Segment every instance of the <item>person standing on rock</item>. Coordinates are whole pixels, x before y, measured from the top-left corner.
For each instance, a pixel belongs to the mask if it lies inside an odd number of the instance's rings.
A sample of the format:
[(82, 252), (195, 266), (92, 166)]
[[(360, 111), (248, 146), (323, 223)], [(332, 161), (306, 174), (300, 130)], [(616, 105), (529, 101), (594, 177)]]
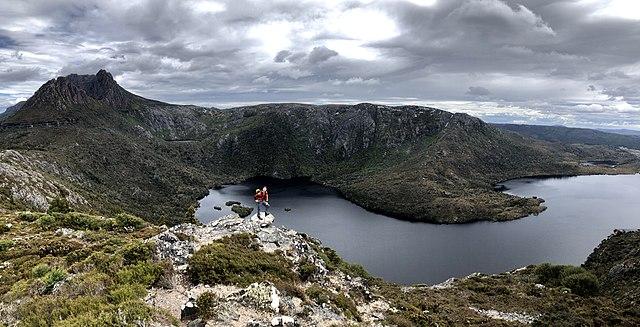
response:
[(268, 204), (269, 198), (267, 187), (265, 185), (262, 189), (261, 193), (262, 205), (264, 206), (265, 216), (269, 215), (268, 209), (270, 206), (269, 202)]
[(262, 191), (260, 189), (256, 189), (254, 197), (257, 207), (257, 216), (259, 219), (260, 215), (260, 206), (262, 205), (263, 199)]

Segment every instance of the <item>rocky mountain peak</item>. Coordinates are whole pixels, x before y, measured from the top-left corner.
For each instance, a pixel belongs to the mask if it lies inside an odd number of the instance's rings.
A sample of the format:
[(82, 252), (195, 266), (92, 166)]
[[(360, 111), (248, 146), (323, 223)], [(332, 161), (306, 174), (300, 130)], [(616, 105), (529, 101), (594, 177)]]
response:
[(70, 111), (82, 111), (85, 105), (112, 108), (116, 110), (123, 110), (131, 107), (132, 103), (138, 99), (145, 100), (127, 91), (118, 84), (110, 73), (103, 69), (94, 75), (83, 75), (73, 74), (49, 80), (36, 91), (33, 96), (26, 101), (22, 107), (12, 113), (11, 117), (5, 115), (4, 123), (13, 124), (47, 123), (65, 121), (72, 119), (69, 115)]
[(22, 108), (25, 109), (35, 107), (46, 107), (49, 109), (68, 109), (70, 106), (78, 104), (87, 103), (90, 99), (86, 92), (80, 88), (67, 77), (58, 77), (58, 78), (50, 80), (40, 87), (31, 98), (30, 97)]
[(111, 105), (120, 106), (127, 105), (135, 96), (127, 91), (118, 84), (110, 73), (103, 69), (102, 69), (95, 75), (80, 75), (72, 74), (65, 77), (67, 79), (93, 99), (104, 101)]

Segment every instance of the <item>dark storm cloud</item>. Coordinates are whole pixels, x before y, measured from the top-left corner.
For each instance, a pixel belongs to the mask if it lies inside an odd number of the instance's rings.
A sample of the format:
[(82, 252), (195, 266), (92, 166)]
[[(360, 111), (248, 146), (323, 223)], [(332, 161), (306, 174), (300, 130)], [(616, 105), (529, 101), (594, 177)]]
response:
[(610, 1), (484, 0), (438, 0), (432, 5), (421, 6), (409, 1), (283, 1), (138, 0), (116, 1), (88, 0), (4, 0), (0, 7), (0, 107), (30, 95), (45, 80), (61, 74), (94, 72), (106, 68), (126, 87), (145, 96), (167, 101), (222, 106), (259, 101), (347, 102), (376, 101), (393, 104), (406, 103), (429, 104), (449, 110), (468, 112), (488, 120), (531, 122), (549, 122), (572, 125), (640, 124), (640, 90), (640, 20), (600, 14)]
[(7, 36), (0, 34), (0, 48), (10, 48), (17, 45), (17, 42), (11, 38)]

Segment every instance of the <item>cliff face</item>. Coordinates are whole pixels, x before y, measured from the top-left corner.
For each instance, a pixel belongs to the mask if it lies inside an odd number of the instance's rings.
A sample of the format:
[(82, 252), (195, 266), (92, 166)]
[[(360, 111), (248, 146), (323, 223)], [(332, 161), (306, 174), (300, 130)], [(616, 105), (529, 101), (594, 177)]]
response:
[(613, 235), (602, 241), (592, 254), (590, 254), (585, 263), (584, 267), (594, 272), (598, 277), (602, 284), (602, 289), (613, 297), (622, 305), (631, 309), (635, 315), (640, 316), (640, 310), (637, 309), (640, 302), (640, 231), (616, 231)]
[[(620, 172), (633, 170), (638, 158), (622, 150), (602, 146), (588, 147), (551, 144), (503, 131), (465, 114), (455, 114), (431, 108), (411, 106), (390, 107), (372, 104), (340, 105), (267, 104), (223, 110), (173, 105), (142, 98), (122, 89), (107, 72), (101, 71), (96, 75), (72, 75), (47, 82), (15, 113), (0, 122), (0, 148), (22, 151), (41, 150), (59, 165), (75, 172), (79, 177), (75, 186), (97, 211), (122, 207), (156, 221), (173, 223), (186, 220), (187, 209), (206, 193), (208, 187), (256, 176), (305, 177), (335, 187), (351, 200), (369, 209), (410, 220), (444, 223), (455, 223), (479, 220), (505, 220), (518, 218), (541, 211), (540, 200), (519, 198), (492, 191), (493, 183), (522, 176), (595, 172)], [(594, 167), (589, 170), (578, 163), (593, 158), (624, 158), (627, 165), (616, 168)]]

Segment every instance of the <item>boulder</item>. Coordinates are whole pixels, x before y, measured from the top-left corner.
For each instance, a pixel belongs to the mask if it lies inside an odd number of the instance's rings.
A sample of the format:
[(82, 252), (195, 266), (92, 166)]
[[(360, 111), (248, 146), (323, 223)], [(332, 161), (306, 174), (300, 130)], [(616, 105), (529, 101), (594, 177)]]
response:
[(217, 210), (221, 210), (223, 209), (219, 206), (214, 206), (214, 209)]
[(189, 297), (188, 301), (184, 304), (182, 305), (181, 310), (181, 320), (191, 320), (196, 318), (197, 314), (197, 308), (196, 301), (193, 297)]
[(259, 223), (261, 227), (267, 227), (271, 225), (274, 221), (275, 217), (271, 214), (266, 215), (263, 213), (259, 215), (257, 214), (253, 215), (250, 219), (251, 222)]
[(252, 213), (253, 209), (253, 208), (243, 206), (239, 205), (233, 205), (231, 209), (232, 211), (236, 213), (242, 218), (244, 218), (248, 216)]
[(188, 258), (194, 253), (194, 247), (191, 241), (181, 241), (172, 231), (165, 231), (149, 239), (156, 243), (156, 254), (161, 259), (170, 259), (175, 266), (181, 266), (186, 264)]
[(238, 201), (228, 201), (224, 204), (227, 206), (230, 206), (239, 205), (242, 203)]
[(280, 301), (279, 291), (271, 283), (265, 282), (260, 283), (254, 283), (250, 285), (245, 289), (241, 291), (237, 294), (240, 300), (245, 303), (252, 305), (260, 309), (270, 310), (276, 313), (279, 313)]
[(271, 326), (283, 326), (281, 327), (288, 326), (286, 327), (293, 326), (299, 326), (296, 323), (294, 318), (287, 316), (277, 316), (279, 317), (274, 317), (271, 321)]

